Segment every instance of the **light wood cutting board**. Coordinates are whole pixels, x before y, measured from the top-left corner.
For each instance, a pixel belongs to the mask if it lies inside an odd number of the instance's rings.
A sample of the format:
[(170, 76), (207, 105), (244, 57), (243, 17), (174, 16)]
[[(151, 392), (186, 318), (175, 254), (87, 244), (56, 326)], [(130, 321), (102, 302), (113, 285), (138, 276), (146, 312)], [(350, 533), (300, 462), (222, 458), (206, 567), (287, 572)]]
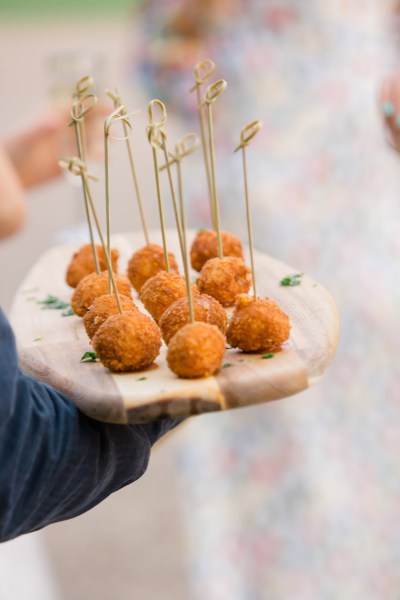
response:
[[(63, 317), (60, 310), (44, 310), (38, 302), (51, 294), (69, 302), (73, 290), (67, 286), (64, 279), (66, 268), (77, 245), (64, 245), (51, 248), (40, 258), (24, 280), (15, 297), (10, 318), (16, 334), (21, 369), (28, 374), (58, 389), (71, 399), (81, 411), (98, 420), (116, 423), (142, 423), (166, 416), (177, 417), (250, 405), (283, 398), (304, 390), (320, 378), (334, 355), (339, 335), (339, 320), (337, 308), (330, 294), (319, 283), (304, 275), (298, 287), (282, 287), (279, 282), (283, 277), (295, 273), (296, 269), (261, 253), (255, 253), (258, 290), (260, 295), (273, 298), (291, 318), (291, 336), (286, 348), (267, 360), (256, 354), (245, 354), (233, 349), (227, 349), (223, 368), (216, 376), (203, 379), (181, 380), (167, 368), (165, 345), (154, 366), (140, 373), (113, 374), (99, 363), (80, 363), (83, 353), (92, 349), (81, 319), (76, 316)], [(142, 234), (113, 236), (113, 246), (120, 250), (120, 271), (126, 270), (126, 264), (133, 251), (143, 246)], [(169, 248), (179, 257), (177, 237), (175, 231), (168, 231)], [(160, 232), (152, 232), (151, 241), (160, 243)], [(195, 232), (189, 232), (189, 243)]]

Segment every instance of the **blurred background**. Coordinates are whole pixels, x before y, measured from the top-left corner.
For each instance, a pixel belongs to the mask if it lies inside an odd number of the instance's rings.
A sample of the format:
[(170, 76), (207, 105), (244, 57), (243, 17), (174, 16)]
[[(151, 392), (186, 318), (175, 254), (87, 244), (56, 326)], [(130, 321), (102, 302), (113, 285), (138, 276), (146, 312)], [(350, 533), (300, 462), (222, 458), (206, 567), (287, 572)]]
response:
[[(400, 173), (399, 156), (386, 146), (379, 92), (384, 76), (398, 66), (399, 5), (394, 0), (275, 0), (104, 2), (7, 2), (0, 0), (0, 137), (4, 137), (44, 107), (57, 107), (57, 86), (71, 71), (92, 65), (100, 88), (116, 86), (130, 110), (142, 110), (132, 121), (141, 183), (151, 226), (157, 226), (151, 157), (144, 132), (147, 101), (156, 96), (168, 103), (168, 131), (172, 141), (198, 127), (194, 101), (187, 91), (192, 83), (192, 67), (199, 58), (213, 58), (217, 64), (216, 77), (224, 77), (230, 85), (216, 106), (217, 183), (219, 187), (223, 227), (244, 238), (241, 164), (232, 152), (244, 124), (258, 117), (265, 123), (249, 158), (256, 247), (315, 277), (333, 293), (342, 315), (342, 338), (335, 361), (323, 380), (305, 394), (269, 405), (193, 419), (155, 449), (148, 473), (137, 484), (119, 492), (86, 515), (0, 547), (0, 598), (108, 599), (307, 600), (333, 599), (397, 600), (400, 587), (400, 488), (399, 327)], [(17, 287), (32, 264), (52, 244), (85, 236), (79, 190), (64, 176), (28, 192), (28, 220), (24, 230), (0, 245), (0, 304), (8, 312)], [(116, 233), (140, 228), (132, 197), (132, 185), (122, 149), (116, 143), (112, 152), (112, 228)], [(190, 226), (208, 226), (203, 169), (199, 155), (188, 164), (186, 188)], [(22, 562), (35, 565), (29, 590), (18, 589)], [(91, 169), (100, 175), (99, 191), (102, 187), (102, 165), (94, 160)], [(173, 224), (171, 211), (167, 210), (167, 224)]]

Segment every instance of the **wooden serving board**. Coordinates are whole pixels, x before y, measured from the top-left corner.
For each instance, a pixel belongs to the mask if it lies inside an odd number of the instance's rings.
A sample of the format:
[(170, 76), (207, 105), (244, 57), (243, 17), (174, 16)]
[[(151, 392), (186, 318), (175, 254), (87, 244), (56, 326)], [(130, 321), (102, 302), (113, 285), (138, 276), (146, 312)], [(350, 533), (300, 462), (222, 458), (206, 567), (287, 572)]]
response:
[[(165, 345), (154, 366), (139, 373), (113, 374), (98, 362), (80, 363), (83, 353), (92, 349), (81, 319), (76, 316), (62, 316), (62, 310), (44, 310), (39, 302), (51, 294), (68, 302), (72, 294), (64, 279), (66, 268), (77, 245), (64, 245), (51, 248), (40, 258), (24, 280), (15, 297), (10, 317), (16, 334), (21, 369), (26, 373), (58, 389), (71, 399), (81, 411), (95, 419), (115, 423), (142, 423), (166, 416), (177, 417), (250, 405), (286, 397), (306, 389), (319, 378), (327, 367), (336, 349), (339, 333), (339, 320), (337, 308), (330, 294), (318, 283), (304, 275), (298, 287), (282, 287), (279, 280), (297, 270), (257, 251), (255, 258), (259, 294), (276, 300), (290, 318), (292, 327), (290, 339), (285, 349), (266, 360), (257, 354), (246, 354), (233, 349), (227, 349), (223, 368), (215, 377), (192, 380), (180, 380), (167, 367)], [(113, 236), (113, 246), (120, 250), (120, 272), (124, 271), (128, 260), (134, 250), (143, 246), (142, 234)], [(175, 231), (168, 231), (169, 248), (179, 257), (177, 237)], [(159, 244), (160, 232), (152, 232), (151, 240)], [(190, 242), (195, 233), (190, 231), (188, 238)]]

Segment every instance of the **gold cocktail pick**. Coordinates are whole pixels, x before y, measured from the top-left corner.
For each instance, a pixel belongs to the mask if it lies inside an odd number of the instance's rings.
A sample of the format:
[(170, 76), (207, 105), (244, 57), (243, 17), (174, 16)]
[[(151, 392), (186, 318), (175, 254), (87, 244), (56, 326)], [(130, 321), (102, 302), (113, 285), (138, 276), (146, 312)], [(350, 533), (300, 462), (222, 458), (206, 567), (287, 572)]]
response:
[[(72, 119), (68, 126), (74, 127), (78, 156), (80, 160), (85, 161), (84, 140), (83, 136), (84, 126), (84, 118), (87, 113), (94, 108), (97, 103), (97, 97), (93, 94), (88, 93), (82, 94), (73, 102), (71, 109), (71, 115)], [(89, 232), (90, 243), (92, 247), (92, 250), (96, 273), (99, 274), (100, 270), (99, 262), (94, 240), (93, 231), (85, 186), (82, 179), (82, 185), (85, 209), (86, 216)], [(79, 84), (82, 80), (78, 80), (77, 89)]]
[(190, 92), (196, 90), (198, 103), (199, 116), (203, 155), (207, 181), (210, 209), (213, 226), (215, 227), (214, 219), (213, 200), (212, 184), (211, 180), (210, 163), (206, 133), (206, 128), (203, 107), (204, 109), (201, 86), (205, 83), (214, 71), (216, 67), (215, 63), (211, 59), (206, 59), (197, 63), (194, 68), (195, 85), (190, 90)]
[(259, 131), (263, 124), (261, 120), (254, 120), (243, 128), (240, 135), (240, 143), (235, 150), (235, 153), (242, 148), (243, 171), (245, 196), (247, 221), (248, 235), (251, 262), (252, 278), (254, 299), (257, 297), (255, 271), (253, 249), (252, 225), (249, 199), (248, 186), (246, 156), (246, 148), (254, 137)]
[[(193, 322), (194, 320), (193, 297), (192, 299), (188, 260), (186, 249), (186, 243), (183, 232), (181, 220), (181, 215), (178, 206), (172, 174), (170, 157), (172, 155), (168, 151), (166, 143), (166, 134), (165, 129), (159, 129), (160, 134), (159, 141), (160, 144), (164, 153), (165, 163), (165, 167), (167, 171), (173, 206), (180, 246), (181, 254), (184, 267), (185, 277), (189, 306), (189, 311), (190, 321)], [(166, 109), (162, 102), (158, 101), (164, 117), (164, 124), (166, 119)]]
[(93, 200), (89, 184), (89, 179), (98, 179), (87, 172), (87, 167), (84, 161), (77, 157), (73, 157), (71, 158), (62, 158), (59, 162), (60, 167), (70, 171), (74, 175), (80, 176), (85, 190), (85, 195), (87, 199), (90, 210), (93, 216), (98, 234), (102, 245), (110, 280), (115, 294), (118, 307), (120, 313), (123, 312), (120, 301), (119, 291), (115, 281), (114, 275), (112, 269), (111, 257), (102, 233), (100, 223)]
[(217, 239), (218, 257), (222, 259), (223, 253), (220, 226), (218, 197), (216, 188), (215, 165), (215, 156), (213, 130), (212, 105), (217, 98), (227, 87), (227, 82), (223, 79), (218, 80), (207, 88), (204, 98), (204, 104), (206, 104), (208, 108), (209, 147), (211, 173), (212, 195), (212, 207), (214, 228), (216, 232)]
[[(180, 214), (183, 240), (185, 248), (185, 253), (187, 253), (186, 219), (184, 205), (182, 174), (182, 169), (181, 164), (183, 159), (194, 152), (200, 144), (200, 141), (196, 133), (189, 133), (177, 142), (174, 153), (169, 152), (170, 157), (169, 161), (169, 165), (176, 164), (177, 168), (178, 189), (179, 203), (179, 210)], [(167, 164), (160, 167), (160, 172), (161, 171), (167, 168)]]
[[(156, 184), (157, 198), (162, 239), (165, 269), (168, 273), (170, 271), (170, 267), (166, 239), (164, 215), (163, 208), (160, 183), (157, 151), (162, 148), (162, 145), (160, 139), (165, 133), (163, 130), (163, 126), (166, 121), (166, 110), (164, 105), (161, 101), (154, 99), (148, 104), (148, 115), (149, 125), (147, 128), (147, 132), (148, 140), (151, 146), (152, 150), (155, 180)], [(154, 108), (157, 107), (161, 112), (160, 120), (156, 121), (154, 117)]]
[[(143, 232), (145, 238), (146, 244), (150, 243), (147, 223), (137, 174), (132, 146), (130, 138), (129, 126), (122, 120), (122, 124), (126, 138), (126, 144), (133, 182), (135, 190)], [(122, 101), (117, 91), (113, 92), (106, 90), (106, 94), (113, 100), (115, 109), (116, 109), (123, 105)], [(121, 114), (126, 116), (127, 112), (125, 106)]]
[[(107, 247), (107, 251), (111, 257), (110, 223), (110, 204), (109, 181), (109, 138), (111, 137), (116, 140), (123, 141), (126, 139), (126, 134), (122, 137), (111, 136), (110, 131), (112, 126), (115, 122), (120, 121), (127, 127), (129, 136), (129, 129), (131, 126), (124, 106), (121, 105), (113, 111), (104, 121), (104, 150), (105, 172), (105, 188), (106, 210), (106, 225)], [(109, 278), (109, 291), (111, 294), (111, 278)]]

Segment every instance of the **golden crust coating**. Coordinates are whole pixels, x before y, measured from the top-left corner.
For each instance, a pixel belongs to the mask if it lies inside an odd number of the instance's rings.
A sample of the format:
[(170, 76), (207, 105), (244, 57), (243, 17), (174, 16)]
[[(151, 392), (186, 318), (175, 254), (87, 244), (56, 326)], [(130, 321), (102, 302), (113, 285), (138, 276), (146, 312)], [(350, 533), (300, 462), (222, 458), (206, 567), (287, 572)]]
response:
[(225, 257), (221, 259), (217, 258), (210, 259), (203, 267), (197, 283), (200, 293), (205, 293), (215, 298), (224, 306), (228, 306), (234, 304), (236, 297), (240, 294), (247, 293), (251, 285), (251, 272), (242, 259), (235, 257)]
[[(88, 275), (80, 281), (71, 298), (71, 308), (77, 315), (83, 317), (97, 297), (105, 295), (109, 293), (108, 276), (108, 271), (104, 271), (98, 275), (95, 273)], [(117, 286), (120, 294), (130, 297), (131, 293), (131, 288), (130, 283), (126, 276), (119, 274), (114, 274)]]
[[(146, 282), (143, 286), (140, 294), (140, 298), (146, 309), (152, 316), (157, 323), (167, 308), (177, 300), (187, 295), (185, 278), (175, 273), (163, 271), (161, 271)], [(197, 287), (192, 284), (192, 294), (199, 294)]]
[[(106, 294), (96, 298), (84, 316), (83, 321), (87, 335), (91, 340), (99, 328), (109, 316), (119, 313), (119, 309), (116, 298), (114, 294)], [(132, 298), (124, 295), (120, 295), (120, 303), (123, 311), (132, 311), (139, 310), (132, 300)]]
[[(165, 265), (163, 249), (162, 247), (156, 244), (148, 244), (134, 253), (131, 258), (128, 264), (128, 269), (127, 273), (128, 277), (136, 291), (140, 292), (145, 282), (159, 272), (165, 270)], [(170, 271), (177, 273), (179, 272), (176, 260), (172, 253), (168, 253), (170, 267)]]
[[(95, 266), (91, 243), (83, 246), (76, 252), (75, 252), (67, 269), (66, 276), (66, 283), (75, 289), (82, 278), (89, 274), (95, 272)], [(107, 270), (107, 265), (103, 249), (101, 245), (96, 245), (96, 249), (99, 262), (100, 271)], [(116, 249), (111, 249), (111, 259), (113, 271), (117, 273), (118, 265), (119, 251)]]
[(289, 339), (290, 331), (290, 319), (275, 302), (268, 298), (263, 299), (259, 298), (255, 299), (246, 295), (238, 296), (235, 306), (235, 309), (229, 324), (227, 332), (227, 341), (233, 347), (237, 347), (247, 352), (273, 352), (281, 348), (282, 344)]
[(181, 328), (171, 340), (168, 348), (167, 357), (168, 367), (181, 378), (195, 378), (211, 376), (221, 368), (225, 350), (225, 338), (216, 325), (200, 322), (194, 323), (190, 323)]
[[(196, 322), (205, 322), (216, 326), (224, 335), (227, 327), (227, 318), (226, 311), (219, 302), (210, 296), (204, 294), (200, 294), (193, 297), (194, 314)], [(172, 304), (163, 314), (159, 324), (161, 329), (162, 337), (167, 345), (177, 331), (190, 322), (189, 313), (189, 304), (187, 295)]]
[[(218, 257), (216, 232), (213, 230), (199, 230), (192, 244), (190, 252), (190, 257), (192, 268), (199, 272), (200, 272), (203, 266), (209, 259)], [(242, 244), (239, 238), (238, 238), (229, 232), (221, 231), (221, 238), (224, 256), (235, 256), (243, 259), (243, 255)]]
[(152, 319), (136, 310), (116, 314), (109, 317), (99, 328), (92, 340), (93, 347), (100, 361), (109, 369), (114, 372), (137, 371), (150, 366), (158, 355), (161, 347), (161, 334), (159, 329)]

